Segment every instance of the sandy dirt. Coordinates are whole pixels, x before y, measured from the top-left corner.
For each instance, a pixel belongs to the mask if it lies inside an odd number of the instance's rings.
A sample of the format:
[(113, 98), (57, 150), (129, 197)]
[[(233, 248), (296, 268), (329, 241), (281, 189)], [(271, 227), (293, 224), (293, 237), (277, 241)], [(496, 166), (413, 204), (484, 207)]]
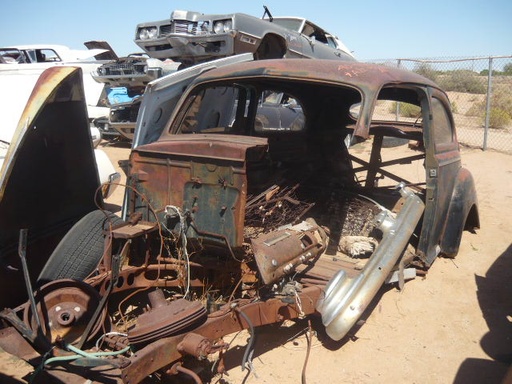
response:
[[(512, 214), (512, 156), (496, 152), (471, 149), (462, 149), (463, 165), (473, 173), (478, 191), (481, 228), (477, 234), (464, 233), (459, 254), (455, 259), (438, 258), (425, 277), (419, 277), (406, 283), (402, 292), (393, 285), (382, 289), (358, 328), (342, 341), (334, 342), (326, 337), (318, 319), (311, 320), (312, 332), (308, 332), (308, 319), (260, 328), (256, 330), (252, 370), (242, 370), (240, 364), (250, 334), (244, 331), (224, 338), (232, 345), (225, 357), (227, 372), (223, 377), (217, 376), (212, 382), (227, 384), (244, 383), (332, 383), (501, 383), (512, 360), (512, 232), (510, 225)], [(0, 383), (23, 383), (31, 370), (29, 366), (0, 350)], [(117, 146), (103, 146), (114, 163), (128, 156), (129, 148)], [(112, 208), (119, 209), (122, 199), (122, 187), (109, 200)], [(311, 345), (308, 359), (308, 339)]]

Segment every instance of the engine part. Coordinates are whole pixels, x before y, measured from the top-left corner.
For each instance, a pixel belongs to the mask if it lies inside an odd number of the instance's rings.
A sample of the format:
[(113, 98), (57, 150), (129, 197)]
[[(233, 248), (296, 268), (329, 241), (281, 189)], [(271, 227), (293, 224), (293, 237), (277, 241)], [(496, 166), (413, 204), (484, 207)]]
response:
[(128, 332), (128, 338), (131, 344), (142, 344), (150, 342), (162, 337), (166, 337), (177, 334), (184, 330), (195, 325), (198, 325), (206, 320), (207, 311), (200, 302), (196, 301), (192, 302), (185, 299), (178, 299), (170, 302), (166, 300), (163, 293), (159, 288), (147, 294), (151, 305), (151, 309), (138, 317), (136, 326)]
[[(65, 279), (54, 281), (44, 285), (40, 290), (36, 292), (35, 298), (37, 314), (33, 313), (31, 306), (27, 306), (24, 315), (24, 320), (34, 331), (38, 327), (36, 315), (41, 319), (41, 329), (43, 333), (52, 343), (61, 340), (69, 344), (73, 344), (79, 341), (82, 335), (94, 313), (100, 301), (100, 295), (94, 288), (85, 283), (78, 281)], [(88, 340), (92, 339), (100, 330), (105, 321), (106, 315), (105, 309), (98, 317), (98, 319), (91, 330)]]
[(325, 248), (325, 242), (318, 226), (312, 223), (305, 221), (289, 228), (276, 231), (263, 235), (251, 240), (251, 244), (259, 271), (265, 285), (278, 281), (281, 277), (294, 271), (296, 267), (319, 255)]
[(187, 334), (179, 344), (177, 348), (180, 353), (192, 355), (193, 356), (200, 360), (204, 359), (211, 353), (212, 349), (212, 345), (211, 341), (207, 338), (201, 335), (192, 332)]

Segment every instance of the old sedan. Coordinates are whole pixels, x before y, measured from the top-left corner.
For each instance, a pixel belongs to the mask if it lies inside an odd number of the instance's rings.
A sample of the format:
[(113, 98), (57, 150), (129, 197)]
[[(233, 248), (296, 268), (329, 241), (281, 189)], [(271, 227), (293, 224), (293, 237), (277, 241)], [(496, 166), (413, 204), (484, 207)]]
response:
[[(427, 270), (438, 256), (456, 256), (463, 231), (479, 228), (477, 198), (471, 173), (462, 167), (448, 96), (430, 80), (406, 71), (362, 63), (291, 59), (242, 62), (213, 69), (198, 76), (186, 91), (168, 119), (164, 99), (174, 85), (162, 79), (145, 98), (141, 107), (145, 112), (139, 126), (161, 132), (158, 139), (132, 148), (128, 168), (128, 185), (124, 207), (124, 221), (108, 230), (105, 252), (98, 254), (99, 264), (84, 281), (42, 279), (40, 292), (28, 303), (1, 314), (7, 329), (0, 338), (1, 347), (21, 356), (45, 355), (40, 366), (48, 373), (72, 384), (89, 380), (136, 383), (160, 369), (169, 374), (187, 375), (200, 382), (191, 365), (203, 363), (208, 355), (221, 359), (228, 346), (221, 337), (246, 328), (252, 333), (241, 364), (249, 368), (255, 327), (318, 314), (330, 338), (344, 339), (384, 283), (395, 282), (399, 287), (418, 270)], [(57, 265), (51, 263), (51, 276), (72, 278), (68, 266), (81, 264), (87, 252), (75, 253)], [(406, 139), (411, 145), (389, 151), (381, 145), (386, 137)], [(403, 117), (400, 111), (406, 107), (416, 109), (415, 118)], [(32, 342), (13, 349), (13, 341), (23, 340), (19, 332)], [(272, 107), (289, 111), (271, 114)]]
[(138, 24), (136, 30), (135, 43), (152, 57), (163, 59), (170, 58), (186, 66), (205, 61), (247, 52), (254, 53), (256, 59), (281, 58), (314, 58), (340, 60), (354, 60), (353, 56), (341, 40), (308, 20), (298, 17), (272, 17), (267, 8), (263, 19), (241, 13), (218, 15), (211, 15), (188, 11), (175, 10), (169, 19)]

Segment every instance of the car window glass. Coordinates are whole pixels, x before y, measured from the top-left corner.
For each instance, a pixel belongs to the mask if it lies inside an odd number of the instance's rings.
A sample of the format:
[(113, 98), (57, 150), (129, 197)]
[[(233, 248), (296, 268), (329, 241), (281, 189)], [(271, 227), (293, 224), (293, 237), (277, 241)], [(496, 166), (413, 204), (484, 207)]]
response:
[(50, 49), (43, 49), (39, 50), (36, 50), (36, 54), (38, 58), (38, 62), (60, 62), (61, 60), (60, 58), (54, 50)]
[(5, 48), (7, 49), (1, 49), (0, 51), (0, 55), (5, 63), (25, 63), (26, 61), (22, 51), (15, 49)]
[(180, 127), (181, 133), (222, 133), (230, 131), (233, 125), (236, 109), (240, 95), (240, 90), (235, 87), (220, 86), (208, 88), (203, 90), (197, 94), (192, 96), (190, 104), (185, 114)]
[(303, 19), (283, 18), (273, 18), (272, 22), (285, 28), (291, 30), (299, 32), (301, 28), (303, 23)]
[(287, 93), (271, 89), (259, 92), (259, 98), (255, 97), (256, 93), (243, 87), (231, 86), (217, 86), (204, 89), (190, 96), (188, 105), (181, 119), (178, 131), (182, 133), (201, 133), (248, 134), (252, 131), (258, 134), (269, 132), (303, 131), (306, 127), (306, 121), (301, 103), (294, 97)]
[(432, 130), (435, 134), (434, 135), (434, 141), (435, 145), (444, 144), (453, 142), (453, 130), (450, 118), (448, 113), (444, 105), (440, 100), (436, 98), (432, 98)]
[(338, 48), (337, 44), (336, 43), (335, 39), (330, 36), (328, 36), (326, 37), (328, 46), (330, 46), (332, 48)]
[(289, 94), (272, 90), (267, 90), (262, 92), (258, 102), (258, 106), (256, 115), (254, 128), (256, 132), (275, 131), (303, 131), (305, 128), (305, 119), (302, 106), (298, 100)]

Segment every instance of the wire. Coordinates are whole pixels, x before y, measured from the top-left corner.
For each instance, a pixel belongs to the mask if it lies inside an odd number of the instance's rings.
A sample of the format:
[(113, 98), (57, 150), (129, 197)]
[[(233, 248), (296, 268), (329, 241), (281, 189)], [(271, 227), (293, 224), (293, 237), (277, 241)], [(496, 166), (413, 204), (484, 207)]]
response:
[(100, 343), (103, 338), (110, 336), (121, 336), (126, 337), (129, 335), (126, 333), (125, 333), (113, 331), (111, 332), (109, 332), (105, 333), (98, 338), (95, 345), (98, 350), (100, 349)]
[(89, 353), (72, 346), (71, 344), (67, 344), (65, 348), (72, 352), (75, 352), (75, 355), (59, 356), (53, 357), (43, 361), (41, 364), (44, 366), (45, 365), (57, 362), (68, 361), (75, 360), (82, 357), (91, 358), (97, 359), (98, 358), (110, 356), (115, 356), (123, 354), (130, 350), (130, 345), (118, 351), (106, 352), (101, 352)]
[(311, 339), (312, 329), (311, 322), (312, 321), (308, 320), (308, 329), (306, 333), (305, 334), (307, 342), (307, 350), (301, 376), (301, 382), (302, 384), (306, 384), (306, 369), (311, 349), (311, 343), (312, 345)]
[(185, 225), (185, 215), (183, 215), (181, 210), (178, 206), (168, 205), (165, 208), (167, 217), (171, 215), (168, 211), (169, 208), (175, 211), (179, 218), (180, 224), (180, 235), (182, 242), (182, 251), (185, 258), (186, 265), (187, 275), (186, 287), (184, 297), (187, 298), (189, 294), (190, 288), (191, 275), (190, 268), (190, 262), (187, 247), (187, 239)]
[[(158, 231), (160, 239), (160, 245), (159, 254), (162, 255), (165, 246), (164, 241), (164, 237), (162, 229), (162, 225), (158, 219), (156, 211), (146, 196), (138, 191), (133, 187), (129, 185), (121, 183), (112, 183), (111, 181), (110, 185), (114, 185), (123, 187), (129, 189), (141, 198), (147, 205), (149, 209), (153, 215), (156, 223), (158, 227)], [(118, 306), (118, 310), (122, 321), (126, 323), (125, 317), (121, 309), (122, 304), (126, 302), (130, 298), (136, 294), (140, 292), (144, 291), (154, 286), (158, 280), (160, 276), (160, 257), (158, 260), (158, 273), (155, 279), (153, 284), (135, 291), (129, 295), (119, 302)], [(99, 209), (106, 215), (109, 222), (109, 242), (108, 247), (105, 247), (105, 252), (109, 248), (112, 241), (112, 225), (111, 218), (104, 212), (108, 212), (98, 205), (97, 195), (101, 189), (101, 186), (96, 189), (95, 196), (94, 200), (97, 207)], [(147, 265), (148, 261), (146, 259), (145, 264)]]
[(254, 351), (253, 347), (255, 340), (255, 331), (252, 323), (250, 319), (241, 309), (234, 305), (233, 310), (245, 319), (249, 327), (250, 336), (249, 341), (244, 353), (242, 361), (242, 372), (247, 368), (249, 371), (253, 371), (252, 360), (252, 356)]

